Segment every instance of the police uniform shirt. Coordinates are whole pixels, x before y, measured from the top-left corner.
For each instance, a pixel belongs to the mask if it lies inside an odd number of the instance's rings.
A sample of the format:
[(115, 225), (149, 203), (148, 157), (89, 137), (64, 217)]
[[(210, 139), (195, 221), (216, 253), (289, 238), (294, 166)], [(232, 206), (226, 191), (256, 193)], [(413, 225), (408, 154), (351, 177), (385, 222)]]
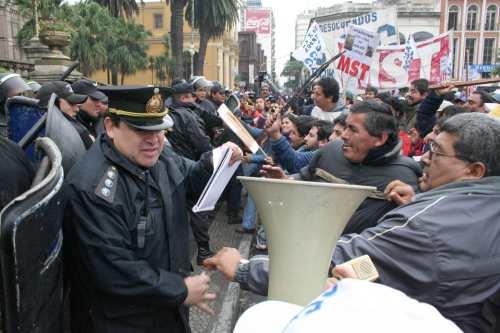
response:
[(28, 159), (22, 149), (18, 147), (15, 143), (3, 138), (0, 138), (0, 191), (0, 210), (16, 197), (29, 189), (35, 173), (34, 167)]

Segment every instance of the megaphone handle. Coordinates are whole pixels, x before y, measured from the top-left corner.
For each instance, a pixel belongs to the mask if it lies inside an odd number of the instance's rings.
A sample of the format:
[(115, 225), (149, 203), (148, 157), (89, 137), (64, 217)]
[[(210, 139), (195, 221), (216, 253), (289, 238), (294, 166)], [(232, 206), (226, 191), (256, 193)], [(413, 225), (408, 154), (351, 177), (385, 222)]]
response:
[(258, 154), (260, 152), (264, 157), (266, 160), (268, 157), (268, 156), (262, 148), (262, 147), (259, 146), (259, 149), (257, 151)]

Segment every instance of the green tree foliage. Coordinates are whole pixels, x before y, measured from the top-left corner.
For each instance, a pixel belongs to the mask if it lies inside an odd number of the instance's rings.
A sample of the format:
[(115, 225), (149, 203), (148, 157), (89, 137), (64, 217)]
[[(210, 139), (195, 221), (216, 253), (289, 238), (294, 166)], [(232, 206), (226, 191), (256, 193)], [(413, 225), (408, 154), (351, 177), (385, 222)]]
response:
[[(61, 4), (61, 0), (39, 0), (39, 17), (43, 20), (53, 19), (58, 25), (62, 22), (68, 25), (68, 29), (71, 33), (71, 39), (69, 49), (70, 58), (79, 62), (80, 70), (84, 75), (89, 76), (98, 69), (108, 70), (108, 84), (110, 72), (112, 84), (118, 84), (118, 74), (121, 74), (121, 84), (127, 75), (131, 75), (148, 66), (146, 41), (150, 34), (143, 26), (121, 16), (117, 17), (112, 16), (109, 10), (93, 1), (86, 1), (70, 6)], [(34, 18), (26, 23), (18, 37), (23, 40), (28, 40), (33, 36)], [(20, 13), (32, 13), (31, 0), (20, 0)], [(27, 32), (31, 30), (31, 36)]]
[(110, 35), (113, 30), (114, 20), (106, 9), (96, 3), (81, 3), (73, 6), (73, 13), (71, 20), (73, 28), (70, 45), (70, 57), (75, 60), (79, 60), (80, 70), (85, 76), (90, 76), (92, 72), (100, 68), (107, 69), (107, 54), (106, 42), (111, 37)]
[(150, 56), (148, 59), (148, 66), (151, 71), (151, 84), (167, 85), (169, 81), (173, 78), (174, 74), (175, 67), (175, 59), (171, 57), (170, 36), (167, 34), (163, 37), (164, 53), (158, 56)]
[[(71, 15), (71, 9), (69, 5), (63, 4), (63, 0), (36, 0), (39, 21), (50, 20), (55, 20), (66, 23), (67, 21), (68, 15)], [(25, 45), (35, 34), (35, 21), (33, 8), (34, 4), (32, 0), (17, 0), (17, 3), (21, 16), (27, 19), (21, 30), (17, 34), (18, 43), (21, 45)]]
[[(135, 74), (138, 70), (147, 68), (148, 64), (147, 59), (147, 51), (148, 47), (145, 40), (150, 36), (150, 32), (145, 30), (143, 26), (127, 20), (119, 16), (116, 23), (113, 27), (112, 36), (114, 37), (108, 39), (106, 44), (108, 63), (108, 67), (115, 76), (117, 72), (121, 74), (121, 84), (123, 84), (125, 76)], [(117, 80), (113, 79), (113, 84), (117, 84)]]
[(287, 83), (286, 81), (284, 85), (285, 87), (293, 90), (299, 87), (300, 83), (301, 74), (304, 68), (304, 64), (303, 63), (292, 58), (285, 64), (285, 66), (280, 76), (284, 76), (288, 78)]
[(138, 14), (139, 9), (137, 4), (135, 0), (92, 0), (104, 7), (108, 9), (112, 16), (117, 17), (121, 17), (125, 16), (128, 18)]
[(185, 15), (186, 19), (192, 28), (199, 30), (200, 36), (199, 52), (193, 67), (194, 75), (203, 75), (203, 67), (205, 59), (208, 42), (211, 39), (219, 37), (223, 35), (225, 31), (234, 27), (238, 20), (239, 0), (214, 0), (210, 1), (202, 0), (189, 0)]

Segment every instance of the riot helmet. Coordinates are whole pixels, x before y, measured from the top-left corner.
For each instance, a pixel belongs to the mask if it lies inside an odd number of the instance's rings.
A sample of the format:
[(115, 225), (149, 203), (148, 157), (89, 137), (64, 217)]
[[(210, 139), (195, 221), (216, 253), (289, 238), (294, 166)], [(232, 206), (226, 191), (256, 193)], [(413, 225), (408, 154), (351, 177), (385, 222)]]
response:
[(30, 88), (21, 77), (18, 73), (4, 73), (0, 75), (0, 101), (6, 100), (6, 99), (17, 95), (21, 95), (24, 92), (30, 90)]

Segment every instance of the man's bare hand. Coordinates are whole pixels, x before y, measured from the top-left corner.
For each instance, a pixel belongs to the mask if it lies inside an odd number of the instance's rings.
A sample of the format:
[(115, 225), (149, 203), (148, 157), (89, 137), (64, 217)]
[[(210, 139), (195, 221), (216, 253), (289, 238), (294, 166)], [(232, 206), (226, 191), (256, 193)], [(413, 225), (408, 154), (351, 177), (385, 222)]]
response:
[(238, 267), (239, 263), (242, 258), (238, 250), (234, 248), (224, 247), (214, 256), (203, 261), (203, 266), (210, 270), (217, 270), (221, 272), (229, 281), (234, 281), (236, 271)]
[(250, 163), (252, 156), (252, 154), (245, 154), (242, 158), (242, 162), (245, 163)]
[(279, 113), (274, 114), (270, 115), (269, 116), (266, 122), (265, 129), (265, 130), (269, 137), (273, 140), (279, 140), (281, 137), (281, 117)]
[(446, 95), (452, 91), (455, 87), (453, 84), (449, 83), (445, 83), (445, 87), (436, 91), (437, 94), (441, 96)]
[(351, 265), (347, 264), (341, 264), (335, 266), (332, 271), (332, 275), (338, 280), (345, 278), (351, 278), (356, 279), (358, 278), (354, 270)]
[(398, 205), (403, 205), (409, 203), (412, 199), (415, 194), (413, 188), (409, 185), (399, 180), (395, 180), (388, 184), (384, 192), (388, 197), (390, 201), (392, 201)]
[(232, 153), (229, 163), (230, 166), (237, 162), (241, 160), (243, 156), (243, 153), (241, 149), (235, 144), (231, 142), (227, 142), (223, 144), (231, 149)]
[(270, 165), (274, 165), (274, 161), (272, 157), (273, 156), (268, 156), (264, 158), (265, 163), (266, 163)]
[(291, 178), (287, 176), (281, 167), (277, 166), (267, 165), (263, 165), (262, 170), (261, 168), (260, 172), (264, 177), (278, 179), (291, 179)]
[(202, 274), (185, 278), (184, 281), (188, 290), (188, 294), (183, 304), (190, 305), (194, 305), (196, 306), (208, 314), (213, 315), (214, 311), (210, 308), (207, 302), (215, 300), (217, 294), (208, 292), (210, 280), (210, 278), (204, 271)]

